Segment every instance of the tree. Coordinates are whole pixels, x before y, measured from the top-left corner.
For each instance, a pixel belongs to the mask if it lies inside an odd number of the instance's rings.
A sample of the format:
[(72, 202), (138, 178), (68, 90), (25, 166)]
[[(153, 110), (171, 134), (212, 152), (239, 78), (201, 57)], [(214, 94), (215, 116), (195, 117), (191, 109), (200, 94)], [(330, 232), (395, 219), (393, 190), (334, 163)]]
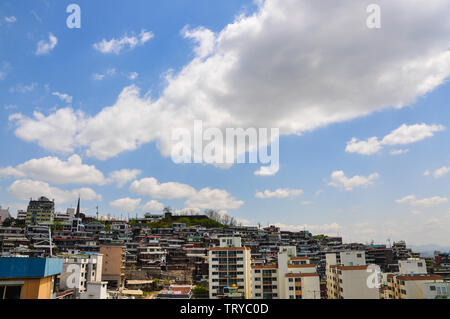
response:
[(209, 290), (206, 288), (202, 286), (198, 286), (194, 287), (193, 291), (192, 291), (195, 298), (208, 298), (209, 294)]
[(10, 217), (8, 218), (7, 218), (3, 221), (2, 226), (5, 227), (12, 227), (12, 225), (13, 225), (15, 221), (14, 218)]

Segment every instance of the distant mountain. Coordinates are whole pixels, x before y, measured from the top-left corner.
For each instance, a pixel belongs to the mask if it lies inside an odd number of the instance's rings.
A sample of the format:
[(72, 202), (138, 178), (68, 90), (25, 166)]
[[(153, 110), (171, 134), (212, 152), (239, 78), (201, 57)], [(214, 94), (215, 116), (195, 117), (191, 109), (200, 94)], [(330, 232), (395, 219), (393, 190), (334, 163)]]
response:
[(434, 252), (437, 251), (444, 252), (448, 252), (450, 251), (450, 247), (448, 246), (442, 246), (435, 244), (429, 244), (427, 245), (408, 245), (413, 251), (418, 252), (424, 257), (434, 256)]

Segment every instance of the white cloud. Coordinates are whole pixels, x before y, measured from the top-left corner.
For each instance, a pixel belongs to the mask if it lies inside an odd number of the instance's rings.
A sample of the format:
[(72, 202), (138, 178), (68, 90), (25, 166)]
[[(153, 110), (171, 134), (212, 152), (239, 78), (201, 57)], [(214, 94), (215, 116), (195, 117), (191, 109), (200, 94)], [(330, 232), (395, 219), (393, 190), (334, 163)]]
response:
[[(384, 137), (380, 142), (377, 137), (373, 137), (365, 141), (360, 141), (356, 138), (352, 138), (352, 140), (347, 143), (346, 151), (350, 153), (358, 153), (364, 155), (371, 155), (376, 153), (381, 150), (383, 145), (404, 145), (414, 143), (433, 136), (435, 132), (443, 131), (446, 128), (442, 125), (429, 125), (422, 123), (423, 124), (408, 125), (404, 124)], [(401, 149), (391, 151), (391, 155), (402, 155), (410, 151)]]
[(50, 199), (54, 199), (56, 203), (60, 204), (73, 202), (80, 196), (84, 200), (88, 201), (93, 200), (101, 201), (102, 197), (93, 190), (89, 188), (83, 188), (71, 190), (70, 191), (64, 190), (51, 186), (47, 183), (39, 181), (27, 180), (18, 180), (9, 186), (8, 191), (9, 195), (17, 199), (24, 200), (28, 200), (31, 198), (37, 198), (44, 195)]
[(4, 18), (5, 22), (10, 23), (15, 23), (17, 20), (18, 19), (14, 16), (9, 16), (11, 17), (6, 17)]
[(370, 138), (366, 141), (360, 141), (356, 138), (352, 138), (352, 140), (351, 141), (347, 143), (346, 152), (352, 153), (356, 153), (364, 155), (371, 155), (378, 152), (381, 148), (381, 144), (380, 143), (376, 137), (371, 137), (373, 138)]
[(47, 42), (43, 40), (39, 41), (37, 45), (36, 55), (42, 55), (49, 54), (56, 46), (58, 42), (58, 39), (51, 33), (49, 33), (49, 38), (48, 42)]
[[(212, 53), (207, 39), (204, 49), (197, 49), (197, 54), (208, 52), (207, 57), (201, 59), (197, 56), (178, 73), (167, 77), (167, 86), (158, 99), (153, 100), (147, 95), (141, 96), (138, 88), (134, 86), (123, 89), (114, 105), (105, 108), (99, 113), (82, 121), (77, 121), (77, 128), (65, 143), (85, 148), (88, 155), (104, 160), (126, 151), (135, 150), (145, 143), (157, 142), (163, 156), (171, 156), (171, 130), (178, 127), (191, 128), (194, 119), (203, 120), (205, 127), (279, 127), (281, 135), (300, 134), (334, 123), (346, 121), (391, 107), (404, 107), (444, 83), (450, 73), (450, 52), (448, 48), (450, 3), (445, 0), (428, 1), (418, 0), (411, 6), (409, 0), (383, 1), (383, 20), (385, 26), (375, 32), (365, 26), (365, 7), (360, 2), (346, 2), (330, 6), (320, 1), (269, 0), (259, 2), (259, 8), (255, 14), (237, 17), (235, 21), (216, 33)], [(105, 52), (113, 52), (120, 40), (106, 41), (102, 47)], [(36, 132), (34, 139), (42, 144), (40, 132)]]
[(69, 104), (72, 103), (73, 97), (67, 94), (65, 94), (57, 92), (53, 92), (52, 95), (56, 96), (61, 100)]
[(93, 45), (94, 49), (102, 53), (107, 54), (113, 53), (118, 55), (122, 50), (127, 48), (130, 50), (134, 49), (137, 45), (143, 45), (147, 42), (154, 37), (153, 33), (143, 29), (139, 35), (134, 34), (130, 36), (126, 35), (119, 39), (113, 39), (109, 40), (104, 39), (100, 42)]
[(28, 85), (19, 84), (14, 87), (11, 87), (9, 90), (10, 93), (21, 93), (23, 94), (31, 92), (37, 87), (37, 83), (30, 83), (32, 84)]
[(412, 206), (419, 207), (424, 207), (426, 208), (433, 207), (449, 202), (449, 198), (437, 196), (429, 198), (419, 199), (417, 199), (415, 195), (409, 195), (405, 197), (404, 197), (395, 201), (400, 204), (406, 203)]
[(14, 167), (8, 166), (10, 167), (0, 168), (0, 178), (14, 177), (19, 178), (24, 177), (27, 175)]
[(383, 138), (382, 143), (385, 145), (402, 145), (414, 143), (433, 136), (435, 132), (443, 131), (446, 128), (442, 125), (428, 125), (423, 123), (422, 124), (408, 125), (404, 124)]
[(405, 154), (409, 152), (409, 149), (400, 149), (396, 150), (391, 151), (391, 153), (390, 154), (394, 156), (401, 155)]
[(89, 184), (104, 185), (106, 182), (103, 173), (97, 170), (95, 166), (83, 164), (81, 157), (75, 154), (69, 157), (67, 161), (63, 161), (56, 157), (47, 157), (36, 159), (32, 159), (16, 167), (17, 170), (25, 175), (37, 180), (41, 180), (55, 184)]
[(134, 199), (130, 198), (126, 198), (118, 199), (111, 202), (109, 204), (112, 208), (119, 211), (132, 212), (136, 210), (139, 206), (141, 201), (141, 199)]
[(128, 79), (133, 80), (137, 79), (139, 75), (137, 72), (132, 72), (128, 75)]
[(332, 180), (329, 185), (337, 188), (341, 188), (347, 191), (351, 191), (355, 188), (366, 187), (373, 184), (373, 181), (379, 178), (379, 173), (373, 173), (367, 177), (363, 176), (359, 176), (357, 175), (351, 178), (346, 177), (343, 171), (334, 171), (331, 175)]
[(151, 200), (144, 205), (142, 209), (146, 211), (161, 211), (164, 209), (164, 205), (161, 203), (155, 200)]
[(229, 194), (226, 190), (205, 188), (198, 191), (190, 185), (182, 184), (177, 182), (159, 183), (157, 179), (152, 177), (134, 181), (130, 187), (130, 192), (144, 196), (150, 196), (159, 199), (177, 199), (186, 198), (185, 206), (188, 208), (223, 209), (236, 209), (243, 205), (244, 201), (237, 200)]
[(121, 188), (127, 183), (137, 178), (137, 176), (141, 174), (142, 172), (141, 170), (135, 169), (132, 170), (128, 169), (123, 169), (121, 170), (115, 171), (109, 174), (110, 179), (116, 182), (118, 187)]
[(188, 199), (184, 204), (188, 207), (210, 209), (236, 209), (241, 207), (245, 202), (238, 200), (231, 196), (228, 192), (224, 190), (216, 189), (204, 188), (197, 192)]
[(196, 191), (194, 188), (188, 185), (175, 182), (164, 183), (160, 183), (154, 178), (145, 178), (143, 179), (134, 181), (130, 187), (130, 191), (139, 195), (148, 196), (159, 199), (169, 199), (184, 198), (192, 196)]
[(255, 195), (256, 198), (264, 199), (271, 198), (283, 198), (294, 197), (302, 195), (304, 193), (303, 190), (299, 189), (278, 189), (274, 191), (266, 190), (263, 192), (257, 192)]
[(444, 176), (450, 172), (450, 167), (444, 166), (434, 171), (433, 175), (436, 179), (440, 178)]
[(35, 111), (33, 114), (33, 118), (30, 118), (21, 114), (14, 114), (9, 117), (9, 121), (15, 121), (18, 127), (15, 131), (16, 136), (28, 142), (36, 142), (42, 147), (51, 151), (63, 153), (72, 153), (76, 144), (73, 137), (84, 118), (84, 114), (79, 111), (75, 112), (70, 108), (63, 108), (47, 116)]
[(97, 81), (100, 81), (106, 78), (107, 77), (113, 77), (116, 73), (117, 72), (115, 68), (108, 68), (105, 73), (94, 73), (93, 75), (93, 79)]
[(185, 38), (190, 38), (195, 40), (199, 44), (194, 50), (198, 58), (204, 58), (213, 53), (215, 47), (216, 39), (215, 35), (211, 30), (201, 27), (197, 28), (193, 30), (189, 30), (188, 27), (185, 27), (182, 32)]

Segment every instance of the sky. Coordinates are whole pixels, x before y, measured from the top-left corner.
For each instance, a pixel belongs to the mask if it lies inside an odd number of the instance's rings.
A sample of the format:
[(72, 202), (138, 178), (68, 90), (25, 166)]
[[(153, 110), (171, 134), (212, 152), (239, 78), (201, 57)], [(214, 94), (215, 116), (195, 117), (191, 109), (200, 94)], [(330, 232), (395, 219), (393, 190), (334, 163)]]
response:
[[(273, 0), (259, 1), (217, 0), (125, 1), (5, 0), (0, 2), (0, 106), (2, 155), (0, 159), (0, 205), (9, 208), (13, 216), (18, 209), (25, 209), (29, 199), (44, 196), (54, 199), (59, 212), (75, 205), (80, 195), (84, 212), (94, 215), (97, 204), (101, 214), (124, 218), (159, 211), (167, 205), (179, 212), (199, 213), (208, 208), (216, 209), (246, 225), (277, 225), (285, 230), (308, 230), (315, 234), (341, 235), (345, 242), (377, 242), (404, 240), (413, 245), (435, 244), (450, 247), (450, 144), (449, 140), (450, 56), (450, 3), (445, 0), (360, 1), (356, 2)], [(279, 171), (260, 174), (261, 164), (212, 165), (207, 163), (177, 164), (171, 158), (173, 129), (192, 128), (194, 121), (202, 121), (204, 126), (223, 131), (227, 128), (279, 128)], [(66, 8), (74, 2), (80, 7), (80, 28), (68, 28)], [(375, 2), (380, 6), (380, 28), (369, 28), (367, 7)]]

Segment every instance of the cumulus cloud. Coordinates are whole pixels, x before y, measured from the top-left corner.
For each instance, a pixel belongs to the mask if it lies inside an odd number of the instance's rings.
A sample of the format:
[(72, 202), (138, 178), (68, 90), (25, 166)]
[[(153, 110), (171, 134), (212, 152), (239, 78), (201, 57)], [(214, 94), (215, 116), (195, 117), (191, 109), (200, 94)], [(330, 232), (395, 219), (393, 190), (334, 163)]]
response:
[(49, 39), (48, 41), (42, 40), (38, 42), (36, 52), (35, 54), (38, 55), (45, 55), (50, 53), (56, 46), (58, 42), (58, 39), (51, 33), (49, 33)]
[(26, 176), (32, 177), (34, 179), (50, 182), (54, 184), (89, 184), (104, 185), (106, 182), (102, 172), (96, 169), (96, 167), (92, 165), (83, 164), (80, 156), (75, 154), (69, 157), (67, 161), (63, 161), (56, 157), (47, 157), (36, 159), (32, 159), (24, 163), (17, 166), (16, 170)]
[[(380, 141), (375, 137), (370, 138), (366, 141), (360, 141), (356, 138), (352, 138), (352, 140), (347, 143), (346, 152), (352, 153), (356, 153), (364, 155), (371, 155), (376, 153), (381, 150), (383, 145), (404, 145), (414, 143), (433, 136), (435, 132), (443, 131), (446, 128), (442, 125), (429, 125), (422, 123), (423, 124), (408, 125), (404, 124), (387, 135)], [(400, 155), (409, 152), (409, 150), (393, 150), (390, 155)]]
[(102, 201), (102, 197), (90, 188), (83, 188), (71, 190), (64, 190), (51, 186), (47, 183), (39, 181), (29, 180), (17, 180), (9, 186), (8, 191), (9, 195), (17, 199), (24, 200), (28, 200), (31, 198), (37, 198), (41, 196), (45, 196), (51, 199), (54, 199), (56, 203), (60, 204), (74, 202), (79, 196), (87, 201), (94, 200)]
[(155, 200), (152, 200), (148, 202), (141, 208), (145, 211), (161, 211), (164, 209), (164, 205), (161, 203)]
[(245, 202), (238, 200), (233, 197), (225, 190), (205, 188), (197, 192), (188, 199), (184, 204), (188, 207), (210, 209), (236, 209), (241, 207)]
[(346, 177), (343, 171), (334, 171), (331, 175), (331, 181), (329, 185), (334, 187), (343, 189), (347, 191), (351, 191), (355, 188), (366, 187), (373, 184), (373, 181), (379, 178), (379, 173), (374, 173), (366, 177), (357, 175), (350, 178)]
[(437, 196), (428, 198), (421, 199), (417, 199), (415, 195), (409, 195), (395, 201), (400, 204), (406, 203), (412, 206), (419, 207), (426, 207), (424, 208), (434, 207), (449, 202), (449, 198)]
[(37, 83), (32, 83), (28, 85), (21, 84), (17, 84), (16, 86), (10, 88), (9, 91), (11, 93), (19, 93), (23, 94), (28, 93), (34, 91), (37, 86)]
[(10, 23), (15, 23), (17, 20), (18, 19), (14, 16), (9, 16), (11, 17), (6, 17), (4, 18), (5, 22)]
[(128, 79), (133, 80), (137, 79), (139, 75), (137, 72), (132, 72), (128, 75)]
[(198, 45), (194, 50), (198, 58), (204, 58), (211, 54), (214, 50), (215, 46), (216, 38), (214, 34), (211, 30), (201, 27), (191, 30), (187, 27), (185, 27), (182, 32), (185, 38), (190, 38), (196, 41)]
[(391, 153), (390, 154), (394, 156), (401, 155), (405, 154), (409, 152), (409, 149), (400, 149), (396, 150), (391, 151)]
[(196, 191), (194, 188), (188, 185), (175, 182), (159, 183), (157, 179), (153, 178), (145, 178), (143, 179), (134, 181), (130, 187), (130, 191), (139, 195), (148, 196), (159, 199), (169, 199), (184, 198), (192, 196)]
[(119, 211), (132, 212), (138, 209), (139, 206), (141, 202), (141, 199), (133, 199), (128, 197), (126, 198), (118, 199), (111, 202), (109, 204), (112, 208)]
[[(450, 167), (444, 166), (440, 168), (435, 170), (433, 173), (433, 177), (437, 179), (441, 178), (446, 175), (450, 172)], [(431, 174), (431, 172), (427, 170), (424, 174), (426, 176), (432, 175)]]
[(76, 144), (73, 138), (84, 118), (84, 114), (80, 111), (75, 111), (71, 108), (63, 108), (47, 116), (39, 112), (35, 111), (32, 118), (19, 114), (14, 114), (9, 117), (9, 121), (15, 121), (18, 126), (15, 132), (16, 136), (28, 142), (36, 142), (42, 147), (53, 152), (68, 153), (72, 153)]
[(434, 136), (435, 131), (436, 132), (442, 131), (446, 128), (442, 125), (428, 125), (423, 123), (422, 124), (408, 125), (404, 124), (383, 138), (382, 143), (386, 145), (402, 145), (414, 143), (425, 139)]
[(236, 199), (229, 194), (226, 190), (205, 188), (198, 191), (193, 187), (189, 185), (176, 182), (160, 183), (156, 178), (146, 178), (134, 181), (130, 187), (130, 191), (133, 193), (144, 196), (150, 196), (159, 199), (177, 199), (186, 198), (185, 206), (188, 208), (223, 209), (236, 209), (242, 206), (244, 202)]
[(273, 198), (283, 198), (294, 197), (302, 195), (304, 193), (303, 190), (299, 189), (290, 189), (284, 188), (286, 189), (278, 189), (274, 191), (266, 190), (263, 192), (257, 192), (255, 195), (256, 198), (264, 199)]
[(364, 155), (371, 155), (378, 152), (381, 148), (381, 144), (378, 140), (377, 137), (373, 137), (371, 138), (370, 138), (366, 141), (360, 141), (356, 138), (352, 138), (352, 140), (351, 141), (347, 143), (346, 152), (352, 153), (356, 153)]
[[(193, 120), (203, 120), (204, 126), (224, 129), (230, 127), (280, 128), (281, 135), (301, 134), (333, 123), (347, 121), (382, 109), (404, 107), (444, 83), (450, 73), (450, 52), (448, 48), (450, 3), (445, 0), (428, 1), (418, 0), (411, 6), (409, 0), (382, 1), (384, 27), (375, 31), (367, 28), (365, 22), (366, 6), (364, 2), (338, 2), (331, 4), (313, 0), (268, 0), (258, 2), (259, 7), (255, 13), (247, 16), (242, 15), (213, 36), (204, 29), (188, 30), (188, 34), (201, 44), (196, 49), (196, 55), (181, 71), (166, 78), (167, 85), (159, 98), (153, 101), (148, 95), (141, 96), (138, 88), (134, 86), (124, 88), (115, 104), (82, 121), (73, 121), (77, 127), (67, 139), (64, 145), (77, 145), (86, 149), (88, 155), (104, 160), (126, 151), (132, 151), (149, 142), (156, 141), (163, 156), (170, 156), (173, 143), (171, 139), (172, 128), (192, 128)], [(124, 40), (102, 41), (98, 46), (99, 51), (117, 53), (139, 40)], [(41, 145), (50, 146), (43, 142), (42, 132), (36, 131), (33, 137)], [(402, 140), (390, 136), (385, 143)], [(16, 122), (18, 131), (25, 122)], [(42, 117), (38, 122), (48, 120)], [(51, 148), (58, 148), (54, 142)]]
[(121, 38), (117, 39), (113, 38), (110, 40), (103, 39), (102, 41), (93, 45), (94, 49), (100, 52), (105, 54), (109, 54), (113, 53), (118, 55), (122, 50), (127, 49), (132, 50), (139, 45), (143, 45), (147, 42), (154, 37), (153, 33), (143, 29), (139, 35), (133, 34), (130, 36), (126, 35)]
[(65, 102), (69, 104), (72, 103), (73, 97), (67, 94), (57, 92), (53, 92), (52, 95), (57, 96), (60, 100)]
[(142, 172), (141, 170), (135, 169), (132, 170), (128, 169), (123, 169), (109, 173), (109, 179), (115, 182), (116, 182), (118, 187), (121, 188), (127, 183), (131, 181), (136, 179)]

